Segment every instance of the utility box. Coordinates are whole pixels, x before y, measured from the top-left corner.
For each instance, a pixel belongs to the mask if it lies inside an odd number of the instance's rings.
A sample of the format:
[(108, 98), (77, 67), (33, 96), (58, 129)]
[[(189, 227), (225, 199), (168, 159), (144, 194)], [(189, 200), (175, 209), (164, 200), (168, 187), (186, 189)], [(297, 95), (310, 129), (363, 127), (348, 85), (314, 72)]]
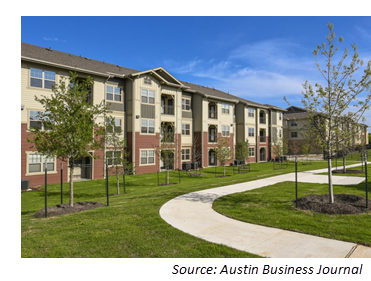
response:
[(21, 190), (28, 190), (29, 188), (29, 180), (21, 180)]
[(182, 163), (182, 170), (187, 171), (189, 171), (191, 168), (191, 163), (189, 162), (186, 162)]

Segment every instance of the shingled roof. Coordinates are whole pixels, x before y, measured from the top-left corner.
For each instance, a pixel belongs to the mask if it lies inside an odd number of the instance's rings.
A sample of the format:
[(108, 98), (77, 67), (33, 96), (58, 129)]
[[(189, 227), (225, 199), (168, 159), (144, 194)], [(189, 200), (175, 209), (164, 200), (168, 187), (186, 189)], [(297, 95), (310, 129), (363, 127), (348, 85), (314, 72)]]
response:
[(107, 74), (128, 75), (140, 71), (120, 66), (103, 62), (84, 57), (62, 52), (48, 48), (37, 46), (22, 42), (21, 45), (21, 57), (24, 59), (29, 59), (47, 62), (53, 64), (64, 66), (74, 69), (80, 70), (84, 70), (103, 74)]
[[(78, 71), (84, 71), (99, 74), (106, 76), (110, 75), (129, 76), (143, 71), (132, 69), (117, 65), (96, 60), (63, 52), (22, 42), (21, 43), (21, 58), (24, 60), (29, 60), (42, 63), (46, 63), (60, 67), (63, 67)], [(213, 88), (182, 81), (179, 81), (185, 86), (189, 87), (191, 91), (195, 91), (204, 95), (231, 101), (235, 103), (240, 102), (245, 103), (249, 105), (266, 108), (267, 106), (242, 98), (230, 94)]]

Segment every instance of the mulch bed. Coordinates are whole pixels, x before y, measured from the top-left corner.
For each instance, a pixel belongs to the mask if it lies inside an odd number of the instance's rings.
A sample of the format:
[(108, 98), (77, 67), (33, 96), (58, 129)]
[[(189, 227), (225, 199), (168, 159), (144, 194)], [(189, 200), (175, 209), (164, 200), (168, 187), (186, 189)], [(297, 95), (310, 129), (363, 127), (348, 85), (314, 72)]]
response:
[(221, 175), (219, 176), (215, 176), (218, 177), (228, 177), (232, 175), (227, 175), (223, 176), (225, 175)]
[[(88, 201), (84, 201), (86, 202), (76, 202), (73, 207), (70, 207), (68, 203), (61, 204), (47, 208), (47, 213), (48, 217), (65, 215), (66, 214), (77, 213), (83, 211), (94, 209), (99, 207), (103, 207), (107, 206), (103, 204), (98, 202)], [(32, 216), (36, 218), (45, 217), (45, 209), (41, 209), (41, 210), (37, 212)]]
[(163, 184), (159, 184), (159, 186), (165, 186), (179, 184), (177, 183), (172, 183), (166, 184), (167, 183)]
[[(347, 170), (346, 169), (345, 174), (363, 174), (366, 172), (359, 170)], [(332, 173), (344, 174), (343, 170), (341, 169), (337, 170), (333, 170)]]
[[(316, 212), (328, 214), (355, 214), (364, 213), (367, 211), (366, 206), (366, 199), (360, 196), (347, 194), (334, 194), (334, 203), (332, 204), (329, 203), (329, 194), (324, 194), (322, 195), (310, 195), (298, 198), (298, 209), (305, 210), (310, 210)], [(371, 200), (367, 200), (369, 201), (369, 206), (368, 210), (371, 211)], [(295, 203), (295, 199), (293, 202)]]

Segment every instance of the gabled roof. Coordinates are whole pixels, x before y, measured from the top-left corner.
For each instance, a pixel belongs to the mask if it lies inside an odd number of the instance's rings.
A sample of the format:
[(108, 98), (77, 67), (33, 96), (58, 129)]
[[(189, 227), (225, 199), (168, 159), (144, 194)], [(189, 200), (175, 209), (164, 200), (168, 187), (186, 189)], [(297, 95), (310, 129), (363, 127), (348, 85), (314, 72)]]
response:
[(129, 76), (133, 77), (144, 74), (149, 74), (154, 76), (159, 80), (166, 84), (173, 86), (176, 86), (184, 88), (189, 88), (187, 87), (186, 87), (178, 80), (163, 68), (161, 67), (157, 67), (159, 68), (151, 69), (147, 70), (131, 74)]
[(140, 71), (128, 68), (83, 57), (62, 52), (48, 48), (37, 46), (22, 42), (21, 45), (21, 59), (45, 64), (52, 65), (59, 67), (64, 67), (73, 70), (90, 72), (99, 75), (108, 76), (112, 74), (120, 76), (127, 75), (138, 72)]

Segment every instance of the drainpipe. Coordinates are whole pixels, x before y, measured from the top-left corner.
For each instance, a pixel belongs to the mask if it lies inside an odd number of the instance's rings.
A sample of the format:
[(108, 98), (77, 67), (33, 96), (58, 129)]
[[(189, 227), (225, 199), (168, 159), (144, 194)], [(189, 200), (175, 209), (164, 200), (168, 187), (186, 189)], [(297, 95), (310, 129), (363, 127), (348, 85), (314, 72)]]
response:
[[(106, 152), (107, 148), (106, 141), (106, 113), (104, 113), (104, 121), (105, 133), (104, 138), (105, 136), (104, 147), (104, 161), (103, 170), (104, 178), (106, 178), (106, 159)], [(106, 80), (104, 84), (105, 85), (104, 90), (104, 104), (106, 107), (106, 84), (109, 79), (114, 78), (114, 75), (109, 75)]]

